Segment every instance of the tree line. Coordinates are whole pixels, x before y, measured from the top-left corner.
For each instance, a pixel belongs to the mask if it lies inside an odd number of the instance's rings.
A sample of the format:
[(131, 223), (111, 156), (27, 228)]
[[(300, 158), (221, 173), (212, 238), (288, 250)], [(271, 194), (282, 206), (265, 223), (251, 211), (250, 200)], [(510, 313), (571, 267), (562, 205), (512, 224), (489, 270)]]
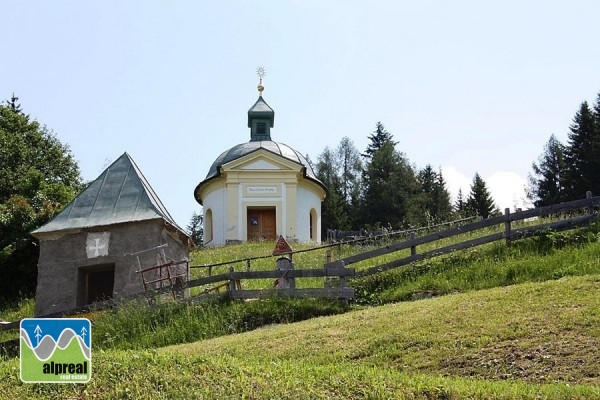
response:
[[(398, 143), (382, 123), (378, 122), (373, 132), (368, 136), (369, 142), (364, 152), (359, 152), (348, 137), (343, 137), (335, 149), (326, 147), (312, 165), (318, 178), (325, 184), (328, 194), (322, 206), (322, 229), (357, 230), (363, 228), (389, 227), (396, 229), (413, 226), (422, 226), (469, 216), (489, 217), (499, 213), (486, 184), (479, 174), (475, 172), (469, 193), (465, 197), (461, 191), (452, 203), (442, 172), (429, 164), (420, 169), (410, 163), (406, 155), (397, 149)], [(0, 104), (0, 301), (34, 295), (37, 278), (37, 263), (39, 248), (29, 233), (47, 222), (65, 207), (84, 187), (78, 165), (68, 145), (61, 143), (53, 131), (23, 112), (15, 95)], [(552, 135), (537, 160), (533, 162), (527, 190), (528, 197), (537, 207), (585, 197), (585, 191), (600, 192), (600, 93), (591, 108), (585, 100), (577, 111), (569, 128), (567, 144), (563, 144)], [(202, 214), (194, 214), (188, 228), (199, 245), (202, 237)]]
[(563, 145), (553, 133), (545, 145), (542, 153), (532, 165), (532, 170), (528, 178), (527, 196), (537, 207), (584, 198), (587, 191), (591, 191), (594, 194), (600, 194), (600, 93), (598, 93), (595, 103), (591, 108), (587, 101), (582, 102), (573, 119), (569, 129), (567, 143)]
[(399, 229), (415, 226), (426, 226), (459, 218), (473, 216), (489, 217), (500, 213), (485, 183), (478, 173), (474, 175), (470, 190), (465, 198), (461, 190), (453, 204), (441, 170), (427, 164), (423, 169), (418, 169), (410, 163), (406, 155), (395, 147), (399, 144), (381, 122), (377, 122), (374, 131), (368, 136), (369, 142), (364, 152), (360, 153), (350, 138), (344, 136), (334, 150), (327, 146), (312, 165), (317, 177), (326, 186), (328, 193), (322, 205), (322, 226), (325, 234), (326, 229), (350, 230), (386, 228)]
[[(335, 149), (326, 147), (312, 166), (317, 176), (328, 188), (328, 195), (322, 205), (322, 227), (326, 234), (326, 229), (353, 230), (383, 227), (399, 229), (415, 226), (424, 226), (470, 216), (491, 217), (500, 213), (482, 177), (476, 172), (471, 183), (470, 192), (465, 196), (460, 189), (456, 199), (452, 203), (441, 169), (435, 170), (430, 163), (420, 170), (410, 163), (406, 155), (396, 149), (397, 143), (381, 122), (377, 122), (375, 129), (368, 137), (369, 143), (364, 153), (360, 153), (348, 137), (344, 137)], [(600, 195), (600, 92), (592, 106), (586, 101), (582, 102), (569, 128), (567, 144), (563, 144), (552, 134), (537, 161), (533, 162), (526, 189), (526, 196), (537, 207), (584, 198), (587, 191)]]

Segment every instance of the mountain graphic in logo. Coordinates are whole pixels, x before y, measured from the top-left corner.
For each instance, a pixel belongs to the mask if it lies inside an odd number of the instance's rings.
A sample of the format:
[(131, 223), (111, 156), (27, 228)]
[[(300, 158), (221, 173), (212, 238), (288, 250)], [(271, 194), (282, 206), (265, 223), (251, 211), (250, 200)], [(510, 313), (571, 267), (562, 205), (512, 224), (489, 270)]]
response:
[(91, 376), (91, 324), (89, 320), (82, 318), (59, 318), (53, 319), (29, 318), (21, 321), (20, 333), (21, 377), (22, 382), (51, 383), (78, 383), (90, 381)]

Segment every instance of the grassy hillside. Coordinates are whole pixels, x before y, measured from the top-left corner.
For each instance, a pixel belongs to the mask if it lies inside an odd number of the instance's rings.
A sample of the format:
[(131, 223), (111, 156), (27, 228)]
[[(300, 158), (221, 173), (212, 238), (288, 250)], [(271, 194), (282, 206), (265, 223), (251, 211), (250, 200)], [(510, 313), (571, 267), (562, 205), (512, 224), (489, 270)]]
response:
[(93, 355), (94, 377), (87, 385), (25, 385), (18, 380), (18, 359), (0, 362), (0, 393), (7, 397), (54, 398), (58, 397), (137, 398), (434, 398), (442, 399), (475, 398), (600, 398), (600, 363), (596, 354), (600, 343), (600, 274), (581, 277), (571, 277), (540, 283), (529, 283), (411, 302), (398, 303), (290, 324), (269, 326), (249, 332), (152, 350), (96, 350)]
[[(0, 398), (391, 398), (455, 399), (470, 398), (600, 398), (600, 363), (597, 350), (600, 343), (600, 248), (597, 225), (587, 229), (561, 233), (549, 232), (506, 248), (503, 244), (495, 244), (430, 260), (350, 283), (357, 288), (358, 298), (349, 310), (327, 301), (273, 299), (257, 302), (219, 302), (183, 304), (163, 301), (152, 307), (134, 302), (111, 311), (93, 315), (93, 379), (87, 385), (52, 385), (22, 384), (19, 379), (19, 360), (5, 357), (0, 361)], [(273, 244), (252, 244), (202, 250), (194, 254), (194, 264), (204, 264), (270, 253)], [(294, 255), (296, 265), (323, 267), (324, 251)], [(4, 310), (0, 315), (23, 317), (34, 304), (24, 300), (20, 310)], [(251, 269), (273, 269), (273, 259), (263, 259)], [(344, 255), (360, 249), (345, 247), (335, 250)], [(436, 296), (426, 300), (405, 301), (425, 295)], [(196, 277), (207, 272), (203, 269), (193, 270)], [(356, 265), (360, 270), (372, 265)]]

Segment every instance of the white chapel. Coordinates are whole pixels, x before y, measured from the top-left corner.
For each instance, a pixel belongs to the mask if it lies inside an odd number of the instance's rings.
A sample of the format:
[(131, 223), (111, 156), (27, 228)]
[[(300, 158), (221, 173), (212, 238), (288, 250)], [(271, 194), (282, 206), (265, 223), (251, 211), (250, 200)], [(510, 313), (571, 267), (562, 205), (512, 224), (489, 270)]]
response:
[(267, 240), (274, 240), (281, 235), (289, 241), (320, 243), (321, 233), (321, 203), (326, 195), (325, 186), (318, 179), (304, 156), (298, 151), (285, 144), (271, 140), (271, 129), (274, 125), (274, 111), (262, 97), (263, 87), (261, 78), (258, 101), (248, 110), (248, 126), (250, 130), (250, 141), (239, 144), (223, 152), (213, 163), (204, 180), (199, 183), (195, 189), (194, 194), (196, 201), (203, 206), (204, 218), (204, 245), (213, 246), (246, 241)]

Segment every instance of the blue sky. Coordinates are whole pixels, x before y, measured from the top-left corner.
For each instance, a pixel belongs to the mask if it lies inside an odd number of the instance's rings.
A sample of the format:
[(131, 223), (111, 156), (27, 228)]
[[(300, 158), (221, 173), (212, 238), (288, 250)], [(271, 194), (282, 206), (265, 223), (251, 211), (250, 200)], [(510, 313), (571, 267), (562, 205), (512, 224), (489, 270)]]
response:
[(452, 195), (461, 187), (466, 194), (476, 171), (484, 178), (501, 208), (522, 205), (524, 181), (551, 134), (566, 142), (569, 125), (582, 100), (592, 103), (600, 89), (598, 29), (600, 2), (592, 0), (553, 1), (305, 1), (63, 1), (4, 1), (0, 18), (0, 38), (3, 54), (0, 64), (0, 100), (16, 93), (24, 111), (53, 130), (61, 141), (69, 145), (86, 180), (93, 180), (125, 151), (129, 152), (179, 225), (186, 226), (193, 212), (202, 210), (193, 197), (193, 189), (205, 177), (214, 159), (227, 148), (249, 140), (246, 112), (257, 98), (256, 67), (266, 67), (264, 99), (276, 110), (272, 139), (288, 144), (315, 160), (326, 146), (335, 147), (345, 135), (363, 152), (377, 121), (381, 121), (398, 142), (397, 146), (418, 169), (428, 164), (442, 168)]

